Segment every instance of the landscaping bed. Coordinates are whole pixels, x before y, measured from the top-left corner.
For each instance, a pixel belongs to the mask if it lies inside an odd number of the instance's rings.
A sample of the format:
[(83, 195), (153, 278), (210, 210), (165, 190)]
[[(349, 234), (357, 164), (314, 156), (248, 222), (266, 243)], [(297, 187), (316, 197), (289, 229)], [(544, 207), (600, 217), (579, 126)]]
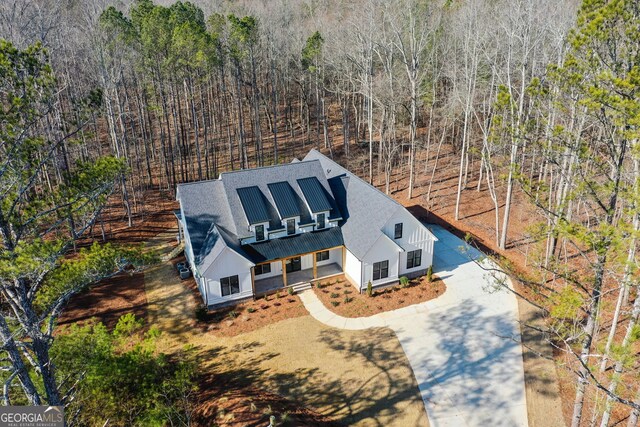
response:
[(430, 283), (425, 275), (411, 280), (404, 286), (400, 284), (387, 288), (373, 291), (372, 297), (365, 293), (361, 293), (342, 276), (338, 276), (326, 280), (315, 282), (313, 288), (316, 294), (325, 306), (333, 312), (344, 317), (365, 317), (423, 302), (439, 297), (445, 292), (446, 286), (440, 278), (433, 276)]
[(228, 337), (253, 331), (273, 323), (292, 318), (309, 315), (298, 295), (289, 295), (285, 290), (272, 295), (267, 295), (256, 300), (251, 300), (232, 306), (208, 312), (201, 306), (196, 313), (198, 325), (206, 331), (215, 335)]

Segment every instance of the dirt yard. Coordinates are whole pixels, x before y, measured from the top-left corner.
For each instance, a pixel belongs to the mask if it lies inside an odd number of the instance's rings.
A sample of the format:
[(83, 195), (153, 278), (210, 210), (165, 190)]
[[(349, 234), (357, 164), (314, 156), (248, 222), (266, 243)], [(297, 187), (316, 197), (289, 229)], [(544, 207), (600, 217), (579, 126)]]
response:
[[(237, 389), (249, 385), (281, 395), (342, 425), (357, 426), (379, 425), (405, 427), (427, 426), (428, 422), (413, 374), (397, 339), (390, 329), (378, 329), (371, 331), (342, 331), (326, 327), (307, 315), (269, 325), (257, 331), (235, 337), (213, 339), (205, 334), (195, 337), (190, 341), (201, 350), (207, 369), (217, 382), (224, 384), (222, 398), (230, 400), (204, 407), (206, 419), (214, 420), (220, 425), (238, 426), (265, 419), (264, 414), (265, 405), (253, 399), (238, 399)], [(279, 420), (282, 414), (276, 414)]]
[(443, 281), (434, 276), (431, 284), (425, 276), (411, 280), (405, 288), (399, 285), (375, 291), (372, 297), (368, 297), (365, 293), (360, 293), (342, 276), (322, 281), (315, 282), (314, 291), (318, 297), (327, 308), (340, 316), (349, 317), (364, 317), (404, 307), (437, 298), (445, 292), (446, 287)]

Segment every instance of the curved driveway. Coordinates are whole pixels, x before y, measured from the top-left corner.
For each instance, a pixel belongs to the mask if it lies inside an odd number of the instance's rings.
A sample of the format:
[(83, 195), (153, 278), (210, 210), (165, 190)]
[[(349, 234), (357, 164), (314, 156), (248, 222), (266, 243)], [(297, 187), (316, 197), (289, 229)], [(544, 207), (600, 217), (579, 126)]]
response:
[(514, 294), (504, 290), (495, 290), (493, 277), (473, 260), (489, 265), (480, 252), (467, 246), (463, 241), (439, 226), (428, 225), (439, 240), (435, 245), (434, 272), (445, 281), (448, 290), (439, 298), (401, 309), (365, 318), (348, 319), (334, 314), (325, 308), (312, 291), (305, 291), (300, 296), (312, 316), (330, 326), (348, 329), (360, 329), (385, 326), (395, 331), (414, 372), (425, 406), (431, 427), (498, 426), (512, 427), (528, 425), (525, 395), (524, 376), (518, 319), (518, 306)]

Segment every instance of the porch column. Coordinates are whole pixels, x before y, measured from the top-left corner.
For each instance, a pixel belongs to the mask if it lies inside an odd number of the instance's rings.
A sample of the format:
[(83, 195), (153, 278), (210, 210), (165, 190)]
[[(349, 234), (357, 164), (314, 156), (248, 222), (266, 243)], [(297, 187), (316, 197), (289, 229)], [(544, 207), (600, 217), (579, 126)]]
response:
[(251, 280), (252, 290), (254, 298), (254, 300), (256, 295), (255, 278), (255, 267), (251, 267), (250, 269), (251, 273)]
[(286, 268), (286, 264), (284, 259), (281, 260), (282, 268), (282, 270), (283, 284), (285, 288), (287, 285), (287, 277)]
[(317, 267), (316, 254), (315, 252), (311, 254), (313, 259), (313, 278), (316, 279), (317, 277)]
[(342, 246), (342, 265), (341, 267), (343, 272), (345, 271), (346, 257), (346, 247), (344, 246)]

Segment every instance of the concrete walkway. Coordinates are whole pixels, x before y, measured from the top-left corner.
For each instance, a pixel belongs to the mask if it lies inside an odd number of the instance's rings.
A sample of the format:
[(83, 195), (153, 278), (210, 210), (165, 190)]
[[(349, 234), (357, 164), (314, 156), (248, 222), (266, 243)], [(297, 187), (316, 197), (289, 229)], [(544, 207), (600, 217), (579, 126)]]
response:
[[(301, 293), (300, 297), (311, 315), (324, 324), (338, 328), (355, 330), (376, 327), (389, 327), (395, 331), (409, 360), (416, 377), (430, 423), (432, 427), (457, 426), (500, 426), (511, 427), (528, 425), (522, 356), (518, 318), (518, 305), (514, 295), (504, 290), (495, 291), (495, 279), (471, 259), (481, 260), (482, 254), (439, 226), (429, 225), (439, 240), (435, 245), (434, 272), (443, 279), (447, 287), (446, 292), (437, 299), (369, 317), (345, 318), (332, 313), (321, 303), (312, 290)], [(485, 259), (482, 265), (491, 266)]]

